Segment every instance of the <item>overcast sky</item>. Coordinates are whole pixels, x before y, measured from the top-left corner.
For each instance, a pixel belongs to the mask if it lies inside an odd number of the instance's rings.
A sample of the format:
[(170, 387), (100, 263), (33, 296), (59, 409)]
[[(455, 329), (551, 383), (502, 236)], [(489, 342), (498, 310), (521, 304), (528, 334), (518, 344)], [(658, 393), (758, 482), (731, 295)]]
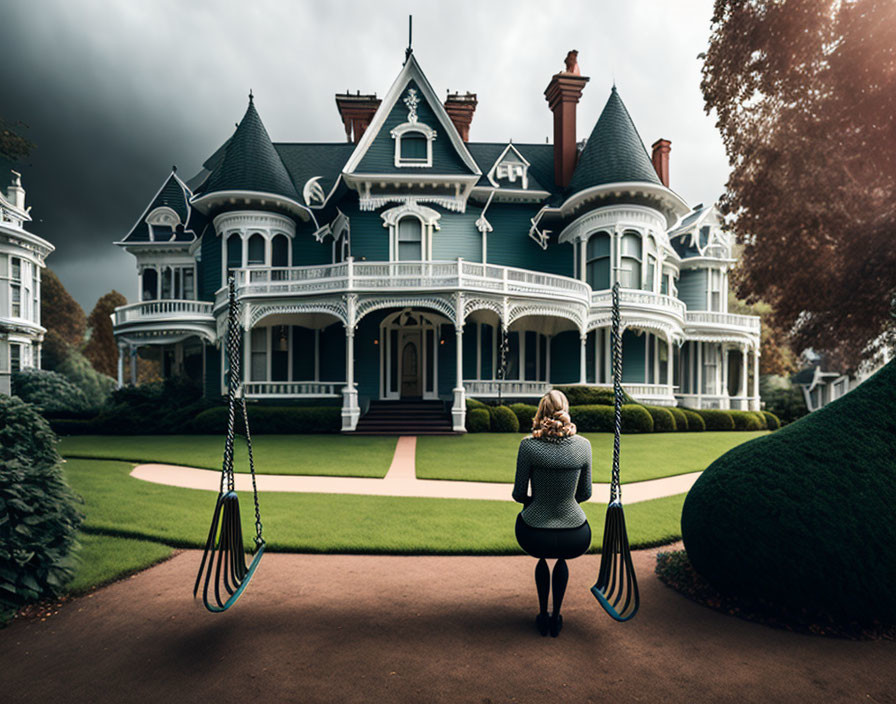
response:
[(703, 112), (698, 54), (707, 46), (712, 0), (563, 1), (433, 1), (221, 2), (161, 0), (33, 0), (4, 4), (0, 32), (3, 66), (0, 82), (0, 117), (27, 122), (26, 136), (39, 146), (21, 169), (34, 222), (31, 229), (57, 246), (48, 262), (88, 313), (99, 296), (113, 288), (136, 300), (135, 259), (112, 244), (128, 232), (175, 163), (186, 179), (228, 137), (245, 110), (249, 88), (273, 141), (341, 141), (345, 137), (332, 96), (345, 90), (384, 93), (400, 70), (407, 41), (407, 14), (414, 14), (414, 53), (438, 94), (456, 90), (477, 92), (479, 103), (471, 129), (472, 141), (544, 142), (552, 132), (552, 117), (542, 93), (569, 49), (578, 49), (581, 72), (591, 78), (578, 108), (578, 138), (588, 137), (614, 81), (648, 147), (659, 136), (672, 140), (671, 186), (692, 204), (714, 200), (722, 193), (728, 168), (714, 120)]

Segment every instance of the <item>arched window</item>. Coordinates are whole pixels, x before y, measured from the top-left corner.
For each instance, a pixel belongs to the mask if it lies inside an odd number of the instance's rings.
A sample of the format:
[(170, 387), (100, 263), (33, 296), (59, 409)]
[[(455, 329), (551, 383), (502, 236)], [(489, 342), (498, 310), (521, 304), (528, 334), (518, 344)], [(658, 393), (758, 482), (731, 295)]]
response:
[(289, 251), (288, 238), (282, 234), (277, 234), (272, 241), (272, 267), (287, 267), (290, 265), (289, 260)]
[(401, 136), (400, 155), (401, 161), (414, 161), (427, 162), (427, 155), (428, 141), (425, 135), (419, 132), (408, 132)]
[(423, 241), (422, 232), (422, 223), (418, 218), (410, 216), (402, 219), (398, 222), (397, 239), (398, 248), (397, 259), (407, 261), (419, 261), (423, 259), (422, 245)]
[(155, 300), (158, 294), (158, 274), (155, 268), (148, 268), (143, 270), (142, 283), (143, 288), (142, 295), (142, 300), (146, 301)]
[(640, 235), (633, 232), (627, 232), (623, 234), (621, 241), (621, 260), (620, 285), (629, 288), (640, 288), (641, 284), (642, 244)]
[(248, 242), (248, 257), (247, 266), (261, 266), (265, 265), (265, 242), (264, 238), (261, 234), (257, 233), (251, 236)]
[(586, 251), (586, 280), (593, 290), (610, 289), (610, 234), (603, 232), (592, 235), (588, 240)]
[(227, 259), (226, 264), (228, 272), (242, 266), (242, 240), (239, 234), (234, 233), (229, 236), (227, 240)]

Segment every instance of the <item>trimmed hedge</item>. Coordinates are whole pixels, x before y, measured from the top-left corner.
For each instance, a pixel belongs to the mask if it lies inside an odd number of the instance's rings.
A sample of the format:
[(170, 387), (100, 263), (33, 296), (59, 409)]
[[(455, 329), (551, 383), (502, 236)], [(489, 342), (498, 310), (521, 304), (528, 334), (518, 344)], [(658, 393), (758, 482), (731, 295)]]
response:
[[(567, 396), (570, 406), (587, 405), (614, 405), (614, 394), (612, 386), (604, 387), (599, 387), (575, 385), (560, 385), (553, 388), (560, 391)], [(637, 402), (623, 391), (623, 404), (634, 404)]]
[(755, 414), (749, 411), (737, 410), (726, 411), (730, 416), (734, 424), (734, 430), (743, 431), (753, 431), (761, 429), (761, 425)]
[(701, 415), (694, 411), (686, 408), (681, 408), (681, 412), (686, 416), (688, 430), (694, 432), (701, 432), (707, 430), (705, 422)]
[(79, 500), (65, 481), (60, 458), (56, 450), (57, 438), (34, 407), (15, 397), (0, 395), (0, 622), (25, 603), (58, 594), (72, 576), (74, 565), (71, 553), (76, 546), (76, 533), (84, 517), (74, 506)]
[(466, 397), (465, 402), (468, 410), (476, 408), (487, 408), (486, 404), (474, 398)]
[(761, 411), (762, 415), (765, 417), (768, 430), (776, 430), (780, 428), (781, 424), (780, 420), (775, 414), (768, 411)]
[[(336, 406), (301, 407), (249, 406), (247, 410), (249, 419), (250, 429), (253, 434), (301, 434), (334, 433), (341, 431), (341, 408)], [(219, 406), (199, 413), (188, 426), (190, 432), (200, 434), (222, 434), (226, 431), (228, 411), (227, 407)], [(243, 432), (242, 418), (238, 412), (236, 426), (238, 432)]]
[[(570, 415), (579, 432), (614, 432), (614, 407), (594, 403), (593, 405), (570, 406)], [(646, 433), (653, 432), (653, 420), (650, 413), (642, 406), (635, 404), (623, 404), (622, 409), (622, 433)]]
[(761, 411), (750, 411), (756, 417), (759, 424), (760, 429), (766, 430), (768, 427), (767, 421), (764, 415)]
[(703, 419), (706, 431), (729, 431), (735, 429), (735, 423), (733, 418), (729, 411), (714, 409), (691, 409)]
[(690, 430), (686, 414), (678, 407), (669, 407), (668, 409), (675, 421), (677, 431), (681, 432)]
[(675, 416), (671, 413), (669, 408), (657, 406), (651, 406), (645, 405), (644, 407), (651, 415), (653, 422), (653, 432), (673, 432), (677, 430), (677, 426)]
[(520, 423), (515, 413), (509, 407), (501, 405), (494, 408), (492, 420), (492, 430), (496, 432), (518, 433), (520, 429)]
[(896, 525), (891, 511), (896, 501), (896, 365), (894, 360), (850, 393), (778, 431), (733, 448), (704, 471), (687, 496), (682, 513), (682, 537), (693, 568), (720, 591), (803, 614), (814, 614), (841, 623), (865, 623), (896, 624), (896, 591), (892, 588), (896, 569)]
[(537, 406), (523, 403), (515, 403), (508, 406), (517, 416), (519, 423), (519, 429), (523, 432), (530, 432), (532, 429), (532, 421), (537, 412)]
[(481, 408), (473, 408), (467, 411), (466, 425), (468, 432), (488, 432), (490, 429), (490, 415), (487, 409), (483, 407)]

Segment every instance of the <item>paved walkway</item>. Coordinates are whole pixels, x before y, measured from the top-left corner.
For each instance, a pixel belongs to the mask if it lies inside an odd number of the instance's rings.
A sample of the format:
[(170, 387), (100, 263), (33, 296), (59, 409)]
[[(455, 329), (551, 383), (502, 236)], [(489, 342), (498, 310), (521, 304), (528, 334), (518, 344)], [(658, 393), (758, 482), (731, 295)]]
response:
[(0, 631), (0, 697), (4, 704), (150, 702), (241, 704), (248, 702), (530, 703), (553, 702), (661, 702), (665, 704), (713, 702), (896, 702), (893, 674), (896, 642), (859, 642), (799, 635), (730, 617), (692, 603), (659, 582), (653, 573), (656, 549), (636, 552), (633, 556), (641, 590), (641, 610), (633, 621), (619, 625), (603, 613), (589, 591), (599, 566), (597, 555), (571, 560), (569, 587), (563, 607), (564, 628), (559, 638), (540, 638), (533, 626), (536, 604), (531, 557), (482, 557), (267, 554), (241, 602), (225, 614), (209, 614), (190, 595), (201, 553), (187, 550), (163, 564), (70, 603), (45, 621), (17, 622)]
[[(511, 500), (511, 484), (503, 483), (417, 479), (415, 472), (416, 436), (401, 436), (398, 441), (390, 468), (384, 478), (370, 478), (282, 475), (257, 475), (258, 491), (313, 493), (335, 493), (369, 495), (413, 497), (500, 500)], [(149, 482), (187, 488), (218, 491), (221, 476), (219, 471), (160, 464), (141, 464), (131, 472), (131, 476)], [(629, 504), (688, 492), (701, 472), (622, 485), (624, 503)], [(592, 502), (606, 503), (609, 499), (609, 484), (594, 484)], [(238, 491), (251, 491), (251, 477), (247, 474), (236, 474), (236, 487)]]

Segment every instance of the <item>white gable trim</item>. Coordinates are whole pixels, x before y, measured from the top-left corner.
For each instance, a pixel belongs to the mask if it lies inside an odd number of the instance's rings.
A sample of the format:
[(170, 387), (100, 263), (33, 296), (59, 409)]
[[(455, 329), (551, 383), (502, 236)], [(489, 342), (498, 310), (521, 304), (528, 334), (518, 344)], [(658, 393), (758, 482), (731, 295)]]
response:
[[(519, 162), (523, 164), (525, 168), (521, 178), (523, 191), (528, 188), (528, 171), (530, 164), (526, 158), (514, 147), (512, 143), (508, 144), (496, 160), (488, 172), (487, 177), (490, 183), (496, 188), (500, 187), (498, 181), (495, 177), (496, 172), (499, 166), (504, 160), (510, 150), (515, 154)], [(508, 179), (512, 182), (516, 179)]]
[(481, 171), (466, 146), (435, 92), (420, 68), (413, 54), (411, 54), (401, 71), (384, 97), (372, 120), (344, 168), (344, 173), (353, 174), (382, 128), (385, 121), (410, 81), (414, 80), (424, 97), (431, 106), (445, 133), (464, 163), (473, 174), (481, 175)]

